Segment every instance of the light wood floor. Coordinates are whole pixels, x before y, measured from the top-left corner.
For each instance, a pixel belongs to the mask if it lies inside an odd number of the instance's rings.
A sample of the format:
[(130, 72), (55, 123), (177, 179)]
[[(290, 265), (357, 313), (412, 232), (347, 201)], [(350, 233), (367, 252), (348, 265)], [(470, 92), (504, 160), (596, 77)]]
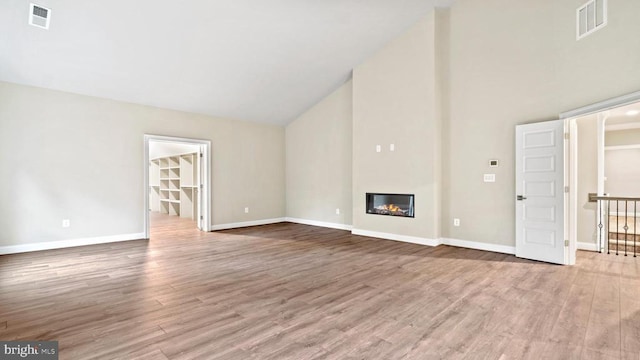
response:
[(579, 252), (577, 266), (566, 267), (522, 260), (507, 255), (443, 246), (435, 248), (350, 235), (348, 232), (287, 223), (213, 233), (196, 232), (194, 223), (167, 216), (153, 216), (152, 240), (109, 244), (5, 256), (0, 256), (0, 340), (32, 339), (60, 341), (60, 359), (460, 359), (640, 359), (640, 261), (631, 257)]

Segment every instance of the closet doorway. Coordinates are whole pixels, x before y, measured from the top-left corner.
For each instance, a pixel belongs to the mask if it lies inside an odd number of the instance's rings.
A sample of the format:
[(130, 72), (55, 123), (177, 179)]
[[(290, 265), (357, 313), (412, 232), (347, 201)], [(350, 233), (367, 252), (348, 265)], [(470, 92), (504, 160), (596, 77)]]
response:
[(150, 237), (151, 221), (160, 221), (181, 226), (192, 226), (203, 231), (210, 231), (210, 170), (209, 166), (210, 150), (210, 141), (195, 139), (150, 135), (144, 135), (144, 162), (145, 212), (144, 217), (146, 238)]

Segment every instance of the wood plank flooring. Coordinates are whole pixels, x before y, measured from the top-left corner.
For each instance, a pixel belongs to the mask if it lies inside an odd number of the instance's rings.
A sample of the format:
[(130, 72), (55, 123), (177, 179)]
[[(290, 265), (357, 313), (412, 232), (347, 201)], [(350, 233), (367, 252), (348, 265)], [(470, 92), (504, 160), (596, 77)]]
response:
[(198, 232), (191, 221), (153, 214), (152, 239), (14, 255), (0, 256), (0, 340), (59, 340), (61, 359), (534, 359), (640, 359), (640, 263), (636, 258), (579, 251), (577, 266), (565, 267), (518, 259), (508, 255), (445, 246), (429, 247), (352, 235), (348, 232), (287, 223), (210, 233)]

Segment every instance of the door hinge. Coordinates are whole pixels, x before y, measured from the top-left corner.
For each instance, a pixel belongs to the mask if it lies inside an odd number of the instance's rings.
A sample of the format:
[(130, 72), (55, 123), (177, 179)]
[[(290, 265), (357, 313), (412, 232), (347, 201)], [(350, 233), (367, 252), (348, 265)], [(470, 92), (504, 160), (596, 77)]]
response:
[(203, 220), (203, 216), (201, 214), (200, 219), (201, 220)]
[(564, 139), (569, 140), (570, 136), (570, 134), (568, 133), (564, 133)]
[(569, 186), (565, 186), (564, 188), (564, 192), (567, 193), (569, 193)]
[(569, 247), (569, 240), (565, 240), (564, 242), (564, 246), (567, 247)]
[(200, 158), (204, 157), (203, 156), (203, 153), (199, 153)]

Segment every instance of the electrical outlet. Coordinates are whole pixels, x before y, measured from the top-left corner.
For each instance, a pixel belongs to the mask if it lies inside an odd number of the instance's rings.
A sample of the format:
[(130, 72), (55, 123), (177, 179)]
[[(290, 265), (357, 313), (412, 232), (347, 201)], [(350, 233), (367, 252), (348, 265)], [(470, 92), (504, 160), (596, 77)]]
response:
[(65, 228), (69, 228), (70, 226), (70, 219), (63, 219), (62, 222), (62, 227)]
[(339, 215), (340, 214), (340, 210), (338, 207), (336, 210), (336, 214)]
[(460, 219), (458, 218), (454, 218), (453, 221), (453, 225), (457, 227), (460, 226)]
[(249, 213), (249, 207), (245, 207), (244, 210), (245, 213)]

